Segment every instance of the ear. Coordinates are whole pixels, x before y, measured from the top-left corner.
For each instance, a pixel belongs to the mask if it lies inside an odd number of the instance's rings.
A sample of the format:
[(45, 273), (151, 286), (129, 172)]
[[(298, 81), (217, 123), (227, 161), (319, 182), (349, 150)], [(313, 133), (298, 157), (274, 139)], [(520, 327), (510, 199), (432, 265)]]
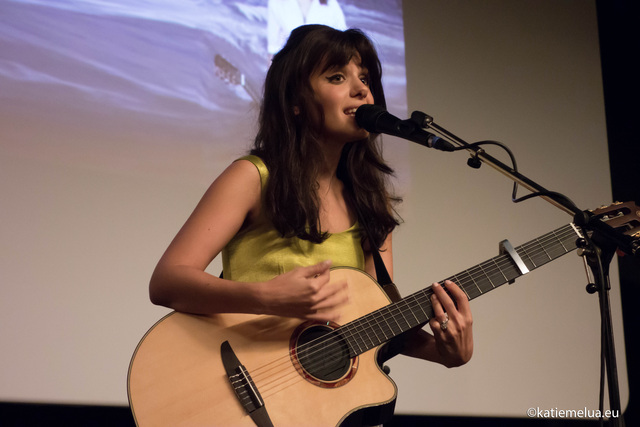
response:
[(294, 115), (299, 115), (300, 113), (300, 111), (298, 107), (296, 106), (294, 106), (294, 111), (293, 109)]

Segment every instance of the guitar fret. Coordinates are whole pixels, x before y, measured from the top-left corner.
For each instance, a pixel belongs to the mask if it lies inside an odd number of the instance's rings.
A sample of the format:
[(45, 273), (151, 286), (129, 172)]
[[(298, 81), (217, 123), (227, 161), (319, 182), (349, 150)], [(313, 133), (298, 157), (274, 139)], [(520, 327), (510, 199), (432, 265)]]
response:
[(525, 256), (527, 257), (531, 264), (531, 269), (534, 269), (540, 266), (538, 262), (536, 262), (536, 252), (533, 247), (533, 244), (522, 245), (521, 250), (523, 251)]
[(544, 246), (540, 243), (539, 239), (536, 239), (536, 241), (540, 247), (541, 247), (550, 262), (552, 260), (551, 256), (548, 253)]
[[(382, 308), (377, 313), (363, 317), (348, 328), (351, 335), (348, 340), (350, 344), (350, 349), (358, 354), (385, 342), (401, 333), (427, 321), (429, 317), (422, 306), (416, 299), (411, 300), (405, 300), (396, 306), (393, 305)], [(404, 312), (407, 310), (413, 315), (413, 321), (408, 320)], [(421, 312), (427, 318), (423, 318), (418, 314)], [(414, 308), (410, 307), (413, 302)]]
[(461, 288), (467, 297), (468, 300), (471, 300), (471, 298), (468, 292), (465, 287), (460, 285), (459, 287)]
[(371, 336), (370, 337), (369, 332), (367, 328), (362, 325), (362, 329), (364, 333), (364, 334), (369, 341), (371, 348), (376, 345), (375, 344), (375, 343)]
[(477, 279), (478, 284), (481, 288), (483, 292), (483, 294), (488, 292), (496, 288), (493, 284), (489, 277), (485, 275), (481, 276), (480, 275)]
[(489, 272), (489, 276), (493, 284), (497, 287), (507, 282), (508, 280), (498, 263), (497, 260), (501, 258), (505, 258), (505, 256), (498, 256), (493, 258), (489, 261), (483, 264)]
[(569, 252), (566, 247), (564, 243), (560, 240), (558, 240), (558, 244), (552, 248), (549, 249), (549, 253), (552, 258), (553, 259), (554, 259)]
[[(353, 325), (349, 325), (342, 327), (351, 332), (351, 340), (355, 340), (355, 337), (362, 337), (361, 341), (364, 345), (364, 347), (361, 351), (365, 351), (376, 346), (377, 342), (372, 339), (369, 331), (373, 332), (372, 330), (372, 326), (369, 320), (370, 314), (354, 322)], [(369, 340), (370, 344), (368, 346), (364, 339), (365, 335)]]
[(535, 241), (529, 245), (528, 252), (532, 254), (531, 256), (535, 263), (538, 267), (548, 262), (549, 260), (540, 244)]
[(552, 232), (554, 236), (558, 241), (562, 247), (564, 249), (565, 253), (569, 252), (569, 251), (562, 242), (557, 236), (556, 231), (554, 231)]
[[(397, 302), (384, 307), (345, 326), (345, 334), (352, 334), (347, 339), (350, 351), (359, 354), (385, 342), (398, 335), (414, 327), (427, 323), (433, 315), (431, 304), (432, 288), (428, 287)], [(453, 276), (449, 279), (458, 284), (469, 300), (473, 299), (521, 276), (521, 272), (511, 257), (506, 254), (501, 254), (472, 268)], [(577, 232), (571, 225), (567, 225), (527, 243), (515, 249), (528, 268), (532, 270), (574, 249)]]
[(365, 341), (366, 331), (362, 326), (360, 322), (354, 324), (352, 328), (346, 329), (344, 330), (349, 332), (352, 340), (357, 347), (360, 352), (367, 347), (367, 343)]
[(389, 334), (391, 338), (395, 336), (401, 332), (402, 331), (397, 322), (394, 324), (395, 319), (392, 317), (395, 315), (393, 315), (391, 310), (386, 310), (388, 311), (388, 315), (384, 317), (384, 322), (386, 326), (385, 331), (389, 332)]
[[(384, 322), (382, 330), (384, 334), (386, 339), (392, 338), (394, 336), (392, 327), (389, 323), (387, 319), (388, 319), (388, 316), (383, 316), (383, 320)], [(385, 331), (384, 325), (386, 325), (386, 331), (389, 331), (390, 335), (391, 336), (387, 336), (387, 334)], [(384, 310), (387, 312), (388, 315), (389, 310), (387, 309)]]
[[(459, 284), (462, 287), (466, 289), (468, 296), (469, 294), (469, 299), (472, 299), (482, 295), (482, 291), (473, 280), (468, 273), (465, 269), (465, 271), (454, 276), (454, 282)], [(472, 280), (470, 281), (465, 279), (465, 276), (462, 275), (464, 274)]]
[(472, 279), (476, 286), (480, 289), (483, 294), (495, 288), (491, 280), (487, 275), (481, 263), (471, 269), (467, 270)]
[(397, 310), (394, 310), (393, 319), (398, 328), (399, 331), (401, 332), (405, 330), (409, 327), (409, 324), (404, 316), (402, 309), (401, 309), (398, 305)]
[(404, 314), (404, 312), (401, 308), (400, 311), (399, 311), (405, 324), (404, 329), (405, 330), (409, 329), (411, 325), (409, 321), (407, 319)]
[(420, 322), (420, 321), (416, 313), (416, 310), (409, 307), (409, 310), (410, 312), (413, 316), (415, 320), (415, 324), (419, 324)]
[(494, 264), (500, 273), (504, 278), (504, 281), (500, 283), (505, 283), (509, 281), (509, 280), (500, 267), (496, 260), (499, 258), (507, 258), (504, 256), (500, 257), (495, 257), (491, 260)]
[(574, 249), (575, 249), (576, 245), (576, 239), (575, 235), (571, 234), (565, 235), (562, 239), (556, 236), (556, 234), (554, 231), (554, 235), (559, 244), (556, 248), (557, 249), (557, 253), (556, 257), (563, 255), (569, 252)]
[[(504, 258), (509, 260), (509, 264), (504, 266), (502, 270), (504, 274), (507, 278), (507, 282), (509, 282), (516, 279), (517, 278), (522, 275), (520, 271), (509, 257)], [(525, 263), (526, 265), (526, 260)], [(533, 268), (535, 267), (530, 267)]]
[(470, 274), (469, 270), (466, 270), (466, 271), (473, 282), (480, 292), (481, 294), (484, 293), (481, 287), (480, 287), (475, 279), (472, 274)]
[[(343, 337), (347, 344), (349, 352), (350, 357), (354, 356), (361, 353), (366, 350), (360, 347), (357, 342), (357, 335), (354, 336), (352, 332), (348, 337), (346, 333), (350, 328), (346, 328), (342, 330), (344, 331)], [(321, 346), (322, 342), (317, 344), (320, 352), (322, 348)]]
[[(374, 326), (375, 324), (375, 328), (373, 331), (377, 341), (382, 342), (386, 341), (386, 335), (384, 334), (383, 327), (382, 323), (378, 320), (374, 319), (375, 321)], [(379, 313), (376, 317), (380, 317)], [(384, 336), (384, 339), (380, 338)]]
[[(519, 254), (521, 257), (522, 259), (523, 255), (529, 260), (531, 266), (527, 265), (527, 268), (528, 266), (530, 270), (534, 269), (538, 267), (531, 257), (526, 249), (523, 244), (523, 246), (520, 247), (524, 254)], [(523, 262), (524, 260), (526, 265), (526, 260), (523, 259)]]
[[(366, 330), (360, 322), (353, 326), (355, 326), (355, 331), (352, 331), (352, 336), (359, 337), (360, 339), (355, 338), (356, 344), (361, 352), (368, 347), (364, 339), (366, 335), (366, 337), (371, 341)], [(362, 345), (361, 347), (358, 341), (363, 344)], [(373, 342), (370, 343), (373, 344)]]
[[(417, 300), (414, 300), (420, 310), (424, 316), (424, 321), (425, 322), (429, 321), (430, 317), (428, 313), (426, 311), (425, 313), (424, 307), (423, 305), (418, 303)], [(430, 303), (428, 296), (425, 294), (427, 301), (429, 301)], [(420, 322), (420, 323), (418, 324), (423, 323), (421, 320), (423, 319), (419, 319)]]
[[(395, 306), (389, 310), (393, 311), (392, 312), (392, 318), (394, 322), (395, 326), (395, 330), (396, 334), (403, 332), (405, 330), (401, 323), (402, 320), (404, 320), (403, 317), (401, 310), (399, 310), (399, 307)], [(405, 327), (407, 326), (405, 321)]]
[(479, 267), (482, 271), (482, 273), (486, 279), (487, 279), (490, 284), (492, 288), (493, 288), (497, 287), (495, 286), (493, 281), (487, 272), (484, 267), (484, 263), (480, 264), (479, 263)]
[(380, 339), (379, 334), (374, 331), (373, 328), (374, 327), (378, 325), (374, 322), (372, 327), (372, 321), (374, 316), (366, 316), (365, 318), (373, 335), (373, 339), (371, 339), (372, 345), (373, 346), (377, 345), (381, 342)]
[(383, 307), (384, 316), (382, 316), (381, 327), (382, 332), (386, 341), (394, 336), (392, 327), (388, 320), (389, 312), (389, 310), (386, 306), (384, 309)]
[[(567, 253), (567, 249), (564, 243), (556, 236), (556, 231), (549, 233), (543, 237), (546, 242), (544, 245), (540, 238), (535, 240), (545, 254), (544, 258), (542, 257), (542, 253), (540, 253), (540, 257), (538, 257), (538, 264), (541, 265), (545, 264), (558, 257)], [(571, 234), (568, 236), (571, 237)]]

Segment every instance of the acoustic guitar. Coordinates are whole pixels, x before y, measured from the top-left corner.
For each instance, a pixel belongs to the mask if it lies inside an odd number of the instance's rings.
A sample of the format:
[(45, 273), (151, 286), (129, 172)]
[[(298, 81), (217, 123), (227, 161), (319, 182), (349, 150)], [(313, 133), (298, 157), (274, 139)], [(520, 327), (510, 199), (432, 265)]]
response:
[[(433, 315), (430, 286), (393, 303), (373, 278), (361, 271), (350, 268), (336, 268), (331, 271), (331, 281), (348, 281), (351, 298), (342, 315), (343, 324), (305, 322), (298, 319), (264, 315), (233, 314), (195, 315), (173, 312), (158, 321), (142, 338), (131, 360), (128, 376), (128, 393), (131, 409), (138, 426), (323, 426), (379, 424), (392, 416), (397, 393), (396, 385), (383, 371), (377, 359), (381, 346), (406, 331), (425, 324)], [(576, 249), (582, 231), (570, 223), (516, 248), (503, 240), (501, 254), (449, 278), (458, 284), (470, 300), (482, 295)], [(640, 209), (632, 203), (620, 203), (594, 210), (594, 215), (627, 236), (640, 237)]]

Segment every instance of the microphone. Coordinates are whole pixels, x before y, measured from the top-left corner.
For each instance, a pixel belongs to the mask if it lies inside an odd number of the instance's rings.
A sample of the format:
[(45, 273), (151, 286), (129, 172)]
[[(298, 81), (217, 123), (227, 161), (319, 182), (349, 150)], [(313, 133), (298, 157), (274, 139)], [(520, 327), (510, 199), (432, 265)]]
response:
[(388, 112), (383, 108), (379, 106), (370, 104), (361, 105), (356, 111), (355, 116), (356, 123), (362, 128), (372, 133), (382, 133), (406, 139), (428, 147), (444, 151), (454, 151), (454, 146), (449, 142), (437, 136), (426, 131), (419, 126), (417, 122), (411, 119), (401, 120)]

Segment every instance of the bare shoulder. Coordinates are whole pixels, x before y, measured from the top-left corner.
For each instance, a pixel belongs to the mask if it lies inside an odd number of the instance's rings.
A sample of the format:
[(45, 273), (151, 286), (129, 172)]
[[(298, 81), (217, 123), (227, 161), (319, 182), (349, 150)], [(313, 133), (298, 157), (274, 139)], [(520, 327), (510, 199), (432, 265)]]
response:
[(195, 225), (194, 229), (198, 232), (209, 231), (214, 231), (225, 236), (229, 233), (235, 234), (246, 223), (252, 221), (259, 212), (261, 199), (261, 188), (260, 175), (257, 169), (251, 162), (244, 160), (238, 160), (229, 165), (215, 180), (207, 190), (186, 224)]
[(260, 209), (261, 189), (259, 172), (251, 162), (241, 160), (233, 163), (226, 168), (210, 186), (167, 250), (163, 258), (170, 264), (195, 266), (202, 269), (206, 267), (242, 227), (253, 221)]
[(215, 181), (227, 181), (236, 182), (238, 185), (242, 185), (250, 187), (255, 187), (254, 189), (260, 189), (260, 175), (258, 169), (251, 161), (244, 159), (240, 159), (231, 163), (221, 174)]
[(261, 180), (259, 172), (256, 166), (248, 160), (237, 160), (230, 164), (218, 177), (212, 184), (205, 195), (204, 200), (215, 202), (218, 205), (225, 205), (233, 209), (245, 210), (247, 213), (254, 210), (259, 207), (261, 191)]

